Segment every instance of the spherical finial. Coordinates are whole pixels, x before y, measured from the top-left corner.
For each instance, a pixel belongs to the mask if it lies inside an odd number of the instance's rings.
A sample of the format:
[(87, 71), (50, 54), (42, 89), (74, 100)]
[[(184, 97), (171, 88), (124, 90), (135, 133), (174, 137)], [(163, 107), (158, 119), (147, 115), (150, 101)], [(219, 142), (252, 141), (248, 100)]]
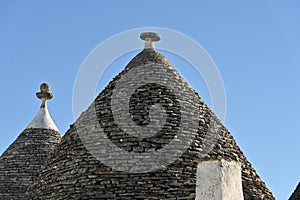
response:
[(46, 83), (42, 83), (40, 86), (40, 92), (37, 92), (36, 95), (38, 98), (42, 100), (42, 104), (41, 107), (46, 107), (46, 101), (53, 98), (53, 94), (51, 93), (50, 92), (50, 85)]
[(150, 32), (144, 32), (140, 34), (140, 38), (145, 41), (145, 49), (149, 48), (154, 49), (154, 42), (159, 41), (160, 39), (160, 35), (158, 33)]
[(40, 91), (45, 93), (50, 92), (50, 85), (46, 83), (42, 83), (40, 86)]

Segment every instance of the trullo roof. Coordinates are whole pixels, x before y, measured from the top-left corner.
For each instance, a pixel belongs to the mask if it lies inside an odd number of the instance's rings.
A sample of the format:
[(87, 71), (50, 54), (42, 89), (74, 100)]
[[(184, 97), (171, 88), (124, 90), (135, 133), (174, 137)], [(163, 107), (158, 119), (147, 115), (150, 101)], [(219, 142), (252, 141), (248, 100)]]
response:
[[(90, 106), (69, 129), (63, 137), (61, 142), (51, 155), (40, 175), (28, 193), (27, 199), (166, 199), (195, 199), (197, 161), (201, 160), (218, 159), (232, 160), (240, 162), (242, 166), (242, 180), (244, 199), (248, 200), (252, 199), (273, 200), (273, 196), (242, 152), (229, 132), (195, 92), (190, 87), (165, 57), (153, 48), (153, 41), (159, 40), (158, 36), (153, 33), (144, 33), (141, 38), (146, 40), (145, 48), (128, 63), (124, 70), (117, 75), (96, 98)], [(158, 104), (156, 115), (161, 110), (165, 110), (167, 116), (157, 134), (149, 132), (140, 132), (137, 130), (146, 130), (147, 125), (151, 125), (151, 108)], [(206, 140), (211, 138), (216, 138), (216, 143), (206, 155), (207, 146)], [(123, 111), (129, 113), (127, 118), (122, 119), (126, 122), (118, 121)], [(186, 142), (191, 142), (182, 153), (178, 153)], [(132, 94), (128, 99), (127, 92), (133, 86)], [(173, 145), (179, 148), (166, 150)], [(138, 137), (130, 133), (134, 132), (141, 135)], [(192, 140), (188, 135), (195, 132)], [(194, 121), (198, 122), (195, 128)], [(177, 159), (172, 160), (175, 154)], [(181, 94), (173, 91), (181, 91)], [(160, 120), (154, 121), (159, 124)], [(159, 165), (166, 162), (166, 165)], [(157, 159), (152, 159), (151, 155)]]
[[(0, 157), (0, 200), (11, 199), (24, 199), (28, 187), (33, 184), (33, 182), (47, 158), (49, 154), (60, 141), (61, 136), (51, 118), (46, 105), (47, 95), (53, 95), (48, 91), (46, 93), (40, 92), (36, 93), (42, 95), (42, 105), (35, 118), (25, 129)], [(46, 84), (42, 84), (43, 88), (45, 86), (50, 87)]]

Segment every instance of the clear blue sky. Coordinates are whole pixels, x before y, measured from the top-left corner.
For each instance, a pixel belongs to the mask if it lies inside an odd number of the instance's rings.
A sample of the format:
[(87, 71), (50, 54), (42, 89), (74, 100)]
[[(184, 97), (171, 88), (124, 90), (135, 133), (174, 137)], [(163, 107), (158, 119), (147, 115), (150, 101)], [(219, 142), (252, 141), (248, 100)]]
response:
[[(161, 1), (95, 1), (25, 1), (3, 0), (0, 3), (0, 111), (0, 153), (8, 147), (30, 122), (38, 110), (40, 103), (35, 96), (41, 82), (47, 82), (51, 84), (55, 98), (48, 103), (50, 112), (59, 129), (64, 133), (73, 122), (72, 111), (72, 93), (77, 71), (84, 59), (94, 47), (112, 35), (129, 29), (143, 27), (161, 27), (177, 30), (193, 38), (206, 49), (218, 67), (223, 79), (227, 96), (227, 112), (225, 124), (237, 141), (239, 145), (277, 199), (286, 200), (300, 180), (300, 134), (299, 130), (300, 98), (300, 25), (300, 1), (273, 1), (269, 0), (237, 1)], [(183, 75), (210, 106), (210, 99), (200, 77), (196, 81), (187, 68)], [(130, 54), (119, 60), (120, 67), (118, 70), (122, 69), (134, 54)], [(105, 78), (109, 80), (120, 71), (111, 70), (111, 73), (106, 73)], [(172, 62), (176, 68), (177, 60), (173, 58)], [(100, 83), (98, 93), (102, 87)]]

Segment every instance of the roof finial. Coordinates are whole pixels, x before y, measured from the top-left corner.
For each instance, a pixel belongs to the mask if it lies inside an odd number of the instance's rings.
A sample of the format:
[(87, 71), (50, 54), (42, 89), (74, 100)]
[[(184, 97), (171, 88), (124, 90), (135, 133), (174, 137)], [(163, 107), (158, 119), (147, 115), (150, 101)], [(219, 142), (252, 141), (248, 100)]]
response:
[(53, 98), (53, 94), (51, 93), (50, 92), (50, 85), (46, 83), (42, 83), (40, 86), (40, 92), (37, 92), (36, 95), (38, 98), (42, 100), (41, 108), (45, 108), (46, 106), (46, 101)]
[(160, 39), (160, 35), (158, 33), (150, 32), (144, 32), (140, 34), (140, 38), (145, 41), (145, 45), (144, 48), (146, 49), (150, 49), (148, 48), (154, 49), (154, 42), (159, 41)]

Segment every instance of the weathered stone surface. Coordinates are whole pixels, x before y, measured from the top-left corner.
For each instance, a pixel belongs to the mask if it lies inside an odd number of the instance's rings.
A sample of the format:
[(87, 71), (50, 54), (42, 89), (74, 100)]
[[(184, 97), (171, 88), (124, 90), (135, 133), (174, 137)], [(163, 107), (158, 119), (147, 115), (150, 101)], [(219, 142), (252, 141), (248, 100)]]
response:
[(32, 185), (34, 180), (37, 176), (40, 170), (48, 156), (50, 151), (52, 151), (56, 145), (60, 142), (61, 136), (58, 132), (50, 129), (32, 128), (28, 128), (23, 131), (18, 137), (0, 157), (0, 200), (11, 199), (24, 199), (26, 191), (28, 186)]
[(300, 198), (300, 182), (299, 182), (297, 187), (289, 199), (290, 200), (299, 200)]
[[(62, 139), (60, 143), (51, 154), (48, 161), (33, 185), (28, 192), (27, 199), (53, 199), (57, 200), (62, 199), (195, 199), (196, 195), (196, 182), (197, 162), (200, 160), (212, 160), (221, 159), (240, 162), (242, 169), (242, 181), (244, 197), (245, 200), (255, 199), (274, 200), (273, 196), (246, 158), (228, 131), (195, 92), (194, 94), (198, 100), (200, 116), (192, 116), (199, 120), (198, 134), (195, 137), (190, 146), (176, 161), (167, 166), (155, 171), (144, 173), (132, 173), (116, 171), (109, 166), (102, 163), (93, 157), (83, 144), (74, 125), (69, 129)], [(178, 79), (173, 80), (179, 85), (183, 85), (181, 78), (173, 67), (166, 58), (153, 49), (145, 49), (134, 58), (130, 62), (122, 72), (114, 78), (102, 92), (98, 96), (94, 102), (80, 118), (80, 122), (83, 127), (92, 127), (97, 125), (91, 123), (90, 113), (95, 109), (101, 126), (105, 131), (107, 135), (114, 144), (128, 152), (133, 152), (142, 153), (151, 148), (161, 149), (175, 136), (170, 130), (176, 130), (178, 124), (167, 121), (168, 127), (161, 134), (159, 138), (152, 138), (148, 140), (139, 140), (133, 137), (129, 137), (118, 128), (117, 124), (115, 124), (110, 105), (112, 92), (115, 86), (115, 81), (119, 79), (130, 70), (148, 63), (160, 64), (164, 66), (165, 70), (178, 75)], [(202, 154), (206, 144), (204, 140), (211, 137), (217, 136), (217, 143), (208, 155), (203, 158)], [(133, 103), (133, 119), (138, 123), (147, 123), (147, 114), (140, 113)], [(177, 108), (175, 104), (171, 107), (172, 117), (176, 118)], [(157, 102), (164, 104), (169, 102), (158, 97)], [(193, 97), (186, 97), (187, 101)], [(135, 96), (138, 100), (141, 96)], [(146, 169), (148, 163), (144, 163)], [(94, 142), (92, 137), (90, 142)], [(126, 163), (127, 159), (122, 162)]]
[(240, 163), (234, 161), (218, 160), (213, 160), (211, 161), (201, 161), (198, 163), (197, 174), (196, 200), (201, 200), (205, 199), (214, 200), (243, 200), (243, 196), (241, 174), (241, 168)]

